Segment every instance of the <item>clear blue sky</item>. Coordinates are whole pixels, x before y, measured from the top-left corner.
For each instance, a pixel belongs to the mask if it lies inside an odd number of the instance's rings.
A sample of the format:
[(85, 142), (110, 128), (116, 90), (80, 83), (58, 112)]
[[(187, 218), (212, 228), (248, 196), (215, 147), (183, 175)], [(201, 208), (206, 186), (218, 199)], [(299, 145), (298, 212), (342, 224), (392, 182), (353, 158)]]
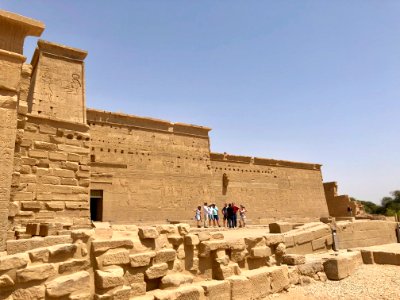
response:
[[(30, 1), (0, 0), (0, 7), (43, 21), (48, 26), (41, 38), (88, 50), (86, 62), (87, 103), (91, 107), (202, 125), (211, 127), (211, 147), (212, 151), (298, 161), (322, 163), (324, 181), (338, 181), (340, 193), (376, 202), (393, 190), (400, 189), (400, 21), (400, 1), (233, 1), (165, 1), (132, 1), (66, 0)], [(30, 37), (26, 42), (25, 53), (30, 58), (37, 40)]]

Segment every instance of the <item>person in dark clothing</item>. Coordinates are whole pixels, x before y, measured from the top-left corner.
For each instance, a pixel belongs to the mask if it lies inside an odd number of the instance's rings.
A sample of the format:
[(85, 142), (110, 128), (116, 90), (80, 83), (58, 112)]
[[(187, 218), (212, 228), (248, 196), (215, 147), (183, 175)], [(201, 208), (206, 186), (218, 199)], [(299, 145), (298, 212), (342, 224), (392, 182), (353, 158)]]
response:
[(237, 227), (237, 213), (239, 209), (238, 205), (237, 207), (233, 202), (232, 205), (233, 213), (232, 220), (234, 229), (235, 228)]
[(231, 204), (229, 204), (226, 210), (227, 212), (227, 218), (228, 226), (229, 228), (233, 228), (233, 208)]

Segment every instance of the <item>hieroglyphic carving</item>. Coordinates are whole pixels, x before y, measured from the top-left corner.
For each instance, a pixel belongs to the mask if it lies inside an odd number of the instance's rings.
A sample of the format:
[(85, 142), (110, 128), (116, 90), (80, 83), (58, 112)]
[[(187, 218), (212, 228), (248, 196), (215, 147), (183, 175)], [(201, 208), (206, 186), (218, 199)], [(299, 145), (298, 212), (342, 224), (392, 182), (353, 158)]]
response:
[(79, 122), (84, 122), (84, 101), (83, 62), (58, 57), (44, 53), (42, 53), (39, 60), (36, 72), (37, 72), (36, 80), (34, 84), (34, 88), (32, 109), (32, 113), (37, 114), (46, 115), (70, 121)]

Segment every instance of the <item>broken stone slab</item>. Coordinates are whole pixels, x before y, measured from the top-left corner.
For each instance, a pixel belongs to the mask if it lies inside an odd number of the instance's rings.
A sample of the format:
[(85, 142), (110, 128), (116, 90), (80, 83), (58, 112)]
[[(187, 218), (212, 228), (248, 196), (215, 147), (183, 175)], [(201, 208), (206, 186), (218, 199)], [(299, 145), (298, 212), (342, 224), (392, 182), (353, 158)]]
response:
[(186, 245), (189, 245), (194, 246), (199, 244), (200, 242), (198, 235), (192, 234), (188, 234), (184, 237), (184, 241)]
[(86, 290), (90, 291), (90, 277), (89, 273), (85, 271), (80, 271), (82, 272), (77, 272), (70, 275), (61, 276), (49, 282), (45, 283), (46, 288), (46, 292), (49, 297), (60, 298), (68, 295), (74, 292), (81, 291), (81, 292)]
[(156, 256), (156, 252), (152, 251), (151, 252), (147, 252), (135, 254), (131, 254), (129, 257), (130, 259), (130, 263), (132, 267), (141, 267), (150, 265), (151, 259)]
[(156, 228), (148, 226), (144, 227), (139, 227), (139, 235), (140, 239), (156, 239), (159, 235), (159, 233)]
[(155, 264), (148, 268), (145, 272), (146, 277), (149, 279), (153, 279), (162, 277), (166, 275), (168, 271), (168, 264), (166, 263), (163, 263), (159, 264)]
[(30, 262), (29, 255), (26, 253), (21, 253), (17, 254), (5, 256), (0, 257), (0, 271), (4, 271), (12, 269), (16, 269), (24, 267)]
[(294, 254), (285, 254), (287, 255), (283, 255), (282, 259), (282, 263), (287, 265), (291, 265), (291, 266), (304, 264), (306, 260), (304, 255)]
[(168, 274), (161, 279), (161, 288), (164, 289), (169, 288), (178, 287), (183, 284), (193, 283), (193, 275), (180, 273), (176, 273), (174, 274)]
[(55, 265), (51, 264), (39, 264), (41, 265), (25, 267), (27, 268), (20, 270), (18, 270), (16, 274), (18, 282), (23, 283), (33, 281), (37, 281), (44, 280), (48, 278), (57, 274), (57, 269), (56, 271)]
[(95, 283), (96, 281), (96, 287), (100, 288), (101, 289), (105, 289), (123, 285), (124, 283), (124, 271), (122, 267), (116, 266), (112, 266), (108, 267), (103, 269), (105, 270), (96, 270), (96, 277)]
[(95, 253), (104, 252), (110, 249), (121, 248), (133, 249), (133, 241), (129, 239), (113, 239), (111, 240), (95, 240), (92, 242), (92, 246)]
[(361, 254), (358, 250), (353, 252), (349, 252), (341, 253), (337, 256), (327, 259), (323, 264), (326, 275), (328, 279), (333, 280), (340, 280), (347, 277), (353, 273), (357, 267), (362, 264), (362, 259)]

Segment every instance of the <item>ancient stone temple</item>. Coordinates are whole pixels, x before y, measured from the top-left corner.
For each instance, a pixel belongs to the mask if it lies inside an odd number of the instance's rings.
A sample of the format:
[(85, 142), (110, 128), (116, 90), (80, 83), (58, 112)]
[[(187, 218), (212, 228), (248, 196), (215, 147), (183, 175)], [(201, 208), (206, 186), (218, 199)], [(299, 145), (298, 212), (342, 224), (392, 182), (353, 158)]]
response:
[(38, 41), (36, 50), (30, 63), (26, 63), (22, 53), (24, 37), (28, 35), (40, 36), (45, 26), (40, 22), (3, 11), (0, 15), (1, 28), (0, 55), (1, 120), (0, 124), (1, 146), (1, 175), (0, 212), (1, 232), (0, 247), (4, 247), (7, 234), (14, 235), (13, 229), (32, 221), (44, 222), (49, 221), (78, 227), (89, 225), (91, 220), (108, 221), (115, 223), (192, 220), (194, 208), (206, 201), (221, 206), (226, 202), (235, 202), (247, 206), (249, 219), (255, 224), (268, 222), (275, 219), (315, 220), (328, 215), (320, 165), (216, 153), (210, 152), (209, 128), (205, 127), (90, 109), (85, 106), (85, 63), (86, 51), (42, 40)]

